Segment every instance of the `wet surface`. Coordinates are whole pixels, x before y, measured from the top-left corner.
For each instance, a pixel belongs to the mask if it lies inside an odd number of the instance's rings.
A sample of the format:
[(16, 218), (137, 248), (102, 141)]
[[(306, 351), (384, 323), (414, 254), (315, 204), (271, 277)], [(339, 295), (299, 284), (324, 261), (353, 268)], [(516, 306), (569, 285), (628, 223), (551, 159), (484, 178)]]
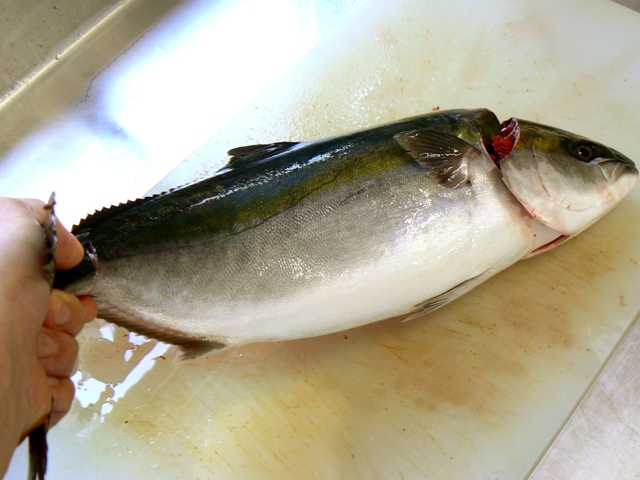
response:
[[(75, 431), (82, 448), (91, 452), (92, 465), (84, 467), (96, 478), (109, 478), (103, 471), (112, 457), (118, 461), (118, 469), (133, 478), (141, 468), (152, 469), (154, 478), (175, 478), (177, 474), (206, 479), (213, 474), (226, 478), (281, 478), (309, 471), (307, 478), (388, 477), (482, 478), (495, 473), (495, 465), (503, 465), (502, 478), (520, 478), (531, 464), (518, 459), (534, 459), (550, 439), (548, 432), (563, 421), (640, 305), (626, 279), (639, 279), (638, 247), (627, 239), (640, 237), (640, 226), (631, 221), (639, 202), (635, 199), (624, 203), (592, 229), (558, 249), (517, 264), (442, 310), (403, 324), (397, 318), (333, 335), (282, 343), (249, 345), (179, 365), (172, 364), (174, 349), (163, 352), (153, 341), (134, 347), (125, 331), (102, 326), (98, 320), (85, 332), (81, 356), (87, 390), (105, 388), (100, 397), (75, 408), (66, 427)], [(117, 389), (145, 362), (153, 367), (122, 395)], [(67, 457), (61, 447), (54, 458)], [(88, 398), (80, 386), (79, 399)]]
[[(96, 321), (83, 332), (77, 402), (67, 419), (51, 433), (51, 478), (264, 478), (521, 478), (527, 474), (590, 383), (640, 307), (636, 293), (640, 282), (640, 226), (635, 219), (640, 202), (637, 190), (608, 216), (578, 237), (543, 255), (518, 263), (445, 308), (407, 323), (392, 319), (342, 333), (298, 341), (243, 346), (185, 364), (173, 365), (174, 350)], [(163, 72), (140, 60), (162, 29), (154, 29), (90, 85), (95, 73), (80, 87), (62, 125), (53, 123), (47, 132), (6, 150), (1, 170), (12, 192), (33, 196), (60, 184), (59, 206), (69, 219), (119, 198), (143, 194), (186, 154), (189, 158), (152, 190), (158, 191), (213, 172), (225, 162), (225, 150), (249, 143), (318, 138), (437, 109), (489, 107), (503, 120), (515, 116), (554, 125), (593, 138), (634, 157), (638, 127), (638, 21), (628, 11), (604, 1), (584, 5), (571, 1), (558, 3), (496, 2), (480, 13), (471, 1), (448, 9), (437, 2), (406, 2), (394, 9), (377, 2), (368, 2), (355, 20), (321, 43), (243, 111), (230, 109), (208, 125), (210, 138), (189, 156), (205, 130), (202, 116), (194, 116), (193, 137), (183, 109), (153, 109), (164, 96), (133, 94), (148, 85), (148, 71)], [(30, 182), (33, 169), (19, 169), (18, 158), (34, 162), (50, 151), (76, 168), (89, 166), (111, 184), (78, 187), (57, 177)], [(51, 141), (57, 131), (71, 132), (91, 112), (90, 142), (69, 134)], [(135, 71), (138, 64), (142, 80), (118, 83), (119, 73)], [(107, 95), (78, 104), (86, 92), (98, 89)], [(169, 106), (193, 102), (195, 97), (169, 97)], [(12, 119), (29, 101), (19, 110), (16, 102), (0, 112)], [(168, 146), (168, 131), (185, 143)], [(22, 451), (13, 464), (27, 465)], [(125, 93), (129, 101), (109, 103)], [(103, 121), (104, 110), (118, 122)], [(0, 136), (0, 146), (14, 142)]]

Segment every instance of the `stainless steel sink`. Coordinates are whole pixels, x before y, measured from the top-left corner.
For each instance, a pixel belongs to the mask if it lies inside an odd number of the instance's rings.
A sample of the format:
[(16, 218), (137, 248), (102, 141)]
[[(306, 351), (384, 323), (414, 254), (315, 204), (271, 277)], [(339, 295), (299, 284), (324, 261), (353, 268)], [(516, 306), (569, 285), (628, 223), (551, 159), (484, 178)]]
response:
[[(88, 210), (143, 194), (309, 50), (321, 36), (331, 33), (362, 1), (283, 1), (267, 3), (256, 0), (219, 1), (157, 0), (14, 2), (0, 2), (0, 31), (8, 33), (0, 38), (0, 115), (3, 127), (0, 133), (0, 194), (42, 197), (55, 186), (59, 192), (60, 215), (68, 222), (75, 221)], [(85, 198), (83, 206), (73, 209), (70, 191)], [(98, 175), (102, 182), (91, 181)]]

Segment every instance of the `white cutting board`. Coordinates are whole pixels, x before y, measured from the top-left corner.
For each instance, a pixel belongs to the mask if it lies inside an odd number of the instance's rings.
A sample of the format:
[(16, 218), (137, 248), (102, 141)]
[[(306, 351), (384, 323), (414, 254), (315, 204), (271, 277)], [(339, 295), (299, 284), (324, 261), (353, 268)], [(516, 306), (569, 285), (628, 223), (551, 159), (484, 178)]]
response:
[[(640, 308), (640, 224), (637, 220), (640, 197), (637, 189), (618, 208), (591, 229), (556, 250), (515, 265), (452, 304), (418, 320), (403, 324), (393, 319), (338, 334), (298, 341), (245, 346), (179, 366), (171, 363), (172, 353), (150, 341), (134, 348), (123, 329), (112, 334), (97, 322), (83, 334), (81, 364), (85, 381), (71, 415), (51, 434), (51, 478), (320, 478), (423, 478), (520, 479), (528, 473), (575, 405)], [(640, 16), (605, 0), (447, 2), (369, 1), (339, 33), (325, 39), (256, 101), (224, 127), (161, 183), (167, 187), (214, 171), (224, 163), (224, 150), (248, 143), (309, 139), (331, 135), (437, 109), (489, 107), (502, 119), (515, 116), (554, 125), (598, 140), (638, 160), (637, 135), (640, 125)]]

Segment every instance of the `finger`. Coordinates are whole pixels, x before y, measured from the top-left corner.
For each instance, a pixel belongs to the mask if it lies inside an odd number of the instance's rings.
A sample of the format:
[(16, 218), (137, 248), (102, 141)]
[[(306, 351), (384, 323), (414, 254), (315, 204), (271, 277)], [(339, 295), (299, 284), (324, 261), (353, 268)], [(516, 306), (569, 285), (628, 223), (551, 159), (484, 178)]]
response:
[(84, 255), (84, 249), (80, 243), (74, 235), (70, 233), (62, 223), (57, 222), (58, 244), (56, 250), (56, 254), (57, 268), (64, 269), (68, 269), (73, 267), (80, 263)]
[(96, 318), (98, 312), (98, 308), (94, 298), (88, 295), (78, 297), (82, 303), (85, 309), (85, 322), (87, 323), (91, 321)]
[(54, 289), (52, 292), (48, 310), (44, 322), (44, 326), (48, 328), (64, 331), (70, 335), (75, 336), (80, 332), (87, 320), (87, 313), (84, 302), (77, 297), (65, 291)]
[(70, 411), (75, 393), (75, 387), (72, 381), (67, 377), (48, 377), (53, 401), (52, 408), (52, 422), (50, 427), (56, 424)]
[(60, 377), (67, 376), (71, 376), (75, 371), (75, 365), (79, 347), (75, 338), (65, 333), (53, 329), (43, 328), (38, 336), (38, 354), (40, 363), (47, 375)]
[[(82, 259), (84, 255), (84, 249), (78, 240), (68, 230), (59, 220), (56, 224), (58, 243), (56, 250), (56, 255), (57, 267), (63, 269), (71, 268), (79, 263)], [(28, 198), (18, 199), (25, 207), (33, 213), (38, 223), (42, 225), (45, 220), (45, 214), (44, 203), (40, 200)]]
[(38, 200), (32, 199), (21, 200), (3, 197), (0, 200), (0, 221), (5, 235), (0, 236), (0, 259), (6, 268), (11, 268), (11, 272), (4, 272), (2, 280), (6, 283), (11, 283), (17, 288), (21, 288), (20, 282), (32, 282), (35, 277), (45, 280), (42, 269), (42, 255), (44, 251), (44, 247), (42, 223), (44, 219), (43, 203)]
[(30, 198), (21, 198), (16, 200), (20, 202), (29, 210), (34, 214), (36, 220), (42, 225), (45, 219), (45, 212), (44, 208), (45, 204), (41, 200)]

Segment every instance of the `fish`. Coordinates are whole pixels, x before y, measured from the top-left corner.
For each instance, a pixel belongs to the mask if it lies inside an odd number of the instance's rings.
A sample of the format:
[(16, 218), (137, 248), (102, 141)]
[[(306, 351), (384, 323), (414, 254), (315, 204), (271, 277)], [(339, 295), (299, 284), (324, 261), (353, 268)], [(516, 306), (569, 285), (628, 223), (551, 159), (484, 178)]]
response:
[(303, 142), (279, 142), (230, 149), (228, 163), (211, 177), (166, 192), (106, 208), (84, 218), (72, 231), (86, 249), (82, 263), (72, 270), (56, 272), (56, 286), (78, 295), (92, 295), (98, 306), (98, 317), (137, 333), (178, 346), (182, 360), (244, 344), (287, 340), (328, 334), (395, 317), (411, 320), (445, 305), (521, 259), (537, 255), (566, 242), (601, 218), (631, 191), (638, 179), (638, 170), (628, 157), (599, 143), (559, 129), (515, 118), (502, 122), (488, 109), (436, 111), (336, 137)]

